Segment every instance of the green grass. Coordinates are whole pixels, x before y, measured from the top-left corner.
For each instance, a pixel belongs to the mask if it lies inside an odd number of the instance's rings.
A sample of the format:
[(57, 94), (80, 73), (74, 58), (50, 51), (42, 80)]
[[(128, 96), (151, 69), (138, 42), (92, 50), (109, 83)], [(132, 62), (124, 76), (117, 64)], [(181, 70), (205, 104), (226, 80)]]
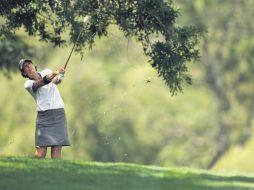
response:
[(74, 190), (78, 189), (87, 190), (241, 190), (254, 189), (254, 175), (248, 174), (221, 174), (207, 171), (188, 168), (165, 168), (152, 166), (148, 166), (120, 163), (107, 163), (87, 162), (43, 159), (45, 160), (39, 160), (31, 158), (17, 157), (0, 157), (0, 190)]

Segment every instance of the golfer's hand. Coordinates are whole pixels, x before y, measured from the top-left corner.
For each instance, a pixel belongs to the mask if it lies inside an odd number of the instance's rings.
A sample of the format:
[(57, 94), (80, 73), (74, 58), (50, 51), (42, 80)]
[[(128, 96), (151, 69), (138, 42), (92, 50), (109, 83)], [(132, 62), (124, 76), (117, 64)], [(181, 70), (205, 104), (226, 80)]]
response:
[(61, 69), (58, 69), (55, 71), (54, 72), (55, 75), (62, 74), (66, 73), (65, 72), (65, 69), (63, 68), (59, 68)]
[(65, 69), (63, 68), (60, 68), (58, 71), (60, 72), (58, 73), (64, 75), (65, 73)]

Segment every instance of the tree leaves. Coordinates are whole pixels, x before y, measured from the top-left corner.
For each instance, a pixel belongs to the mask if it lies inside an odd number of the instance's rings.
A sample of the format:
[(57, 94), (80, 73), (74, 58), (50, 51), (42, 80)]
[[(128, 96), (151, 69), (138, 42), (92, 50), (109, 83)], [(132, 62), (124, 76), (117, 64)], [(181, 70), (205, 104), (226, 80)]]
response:
[[(81, 0), (71, 1), (67, 0), (51, 1), (47, 1), (27, 0), (20, 3), (4, 1), (0, 7), (2, 17), (5, 19), (5, 24), (8, 30), (14, 32), (23, 26), (29, 35), (38, 35), (42, 41), (49, 42), (57, 46), (63, 46), (67, 40), (62, 38), (65, 31), (69, 31), (71, 42), (74, 43), (80, 30), (84, 30), (75, 50), (81, 53), (84, 47), (92, 47), (95, 37), (107, 36), (107, 29), (110, 24), (116, 24), (124, 33), (126, 37), (133, 36), (143, 45), (144, 52), (150, 59), (151, 64), (169, 87), (173, 95), (178, 91), (182, 91), (182, 84), (185, 82), (190, 83), (186, 62), (191, 61), (198, 58), (199, 51), (196, 47), (200, 33), (196, 28), (190, 27), (179, 27), (175, 25), (179, 12), (174, 9), (171, 1), (167, 3), (162, 0), (131, 0), (127, 1), (121, 0)], [(90, 22), (84, 26), (81, 18), (87, 15), (91, 16)], [(0, 30), (0, 35), (4, 35), (4, 31)]]
[(17, 55), (19, 55), (23, 57), (27, 57), (32, 56), (33, 51), (31, 47), (30, 47), (25, 43), (18, 37), (13, 37), (3, 40), (0, 41), (0, 49), (1, 55), (8, 55), (6, 56), (1, 56), (0, 63), (0, 69), (5, 71), (5, 72), (9, 77), (8, 73), (9, 71), (14, 69), (15, 67), (11, 66), (13, 65), (17, 66), (17, 64), (19, 60), (19, 58), (17, 58)]

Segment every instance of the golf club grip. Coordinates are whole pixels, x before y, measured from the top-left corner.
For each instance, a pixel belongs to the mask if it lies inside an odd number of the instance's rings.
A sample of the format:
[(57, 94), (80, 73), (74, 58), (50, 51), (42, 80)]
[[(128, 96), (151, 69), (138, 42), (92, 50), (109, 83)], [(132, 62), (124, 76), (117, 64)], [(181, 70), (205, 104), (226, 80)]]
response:
[(67, 65), (68, 62), (66, 62), (64, 66), (64, 69), (66, 69)]
[(64, 68), (65, 70), (67, 66), (67, 62), (64, 66)]

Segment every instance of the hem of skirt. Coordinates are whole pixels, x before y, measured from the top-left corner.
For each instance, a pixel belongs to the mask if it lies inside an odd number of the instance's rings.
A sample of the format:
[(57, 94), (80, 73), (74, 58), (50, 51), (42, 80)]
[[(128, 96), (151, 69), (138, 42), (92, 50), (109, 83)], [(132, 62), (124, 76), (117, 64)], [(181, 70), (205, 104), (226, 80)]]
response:
[(71, 146), (71, 144), (48, 144), (46, 145), (35, 145), (35, 147), (44, 147), (57, 146)]

